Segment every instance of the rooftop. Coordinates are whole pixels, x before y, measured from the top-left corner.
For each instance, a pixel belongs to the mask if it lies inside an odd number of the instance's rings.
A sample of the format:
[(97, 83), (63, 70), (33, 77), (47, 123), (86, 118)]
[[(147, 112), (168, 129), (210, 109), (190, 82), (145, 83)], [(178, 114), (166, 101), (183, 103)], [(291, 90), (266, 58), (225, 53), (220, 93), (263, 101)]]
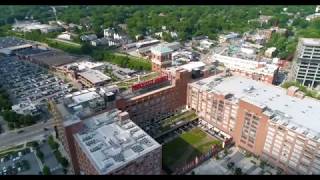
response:
[(57, 104), (57, 108), (63, 119), (66, 126), (73, 123), (78, 121), (79, 120), (89, 116), (98, 110), (105, 107), (105, 103), (104, 94), (108, 96), (114, 96), (117, 91), (117, 87), (113, 86), (108, 86), (110, 87), (95, 89), (97, 88), (92, 88), (85, 90), (78, 91), (71, 94), (66, 95), (63, 100), (63, 103)]
[(224, 64), (227, 67), (231, 69), (238, 69), (243, 70), (247, 72), (257, 73), (262, 74), (269, 75), (273, 75), (274, 73), (278, 68), (278, 66), (274, 64), (272, 64), (272, 59), (266, 58), (263, 59), (259, 61), (255, 60), (243, 59), (238, 57), (234, 57), (217, 54), (214, 54), (212, 57), (213, 61), (217, 61)]
[(320, 46), (320, 39), (312, 38), (301, 38), (301, 40), (303, 44), (303, 45), (308, 46)]
[(55, 51), (48, 51), (43, 53), (39, 53), (37, 54), (32, 56), (32, 60), (33, 59), (39, 63), (48, 65), (49, 66), (60, 66), (66, 64), (68, 64), (74, 62), (78, 60), (78, 57)]
[(64, 65), (63, 66), (64, 68), (77, 67), (79, 68), (77, 69), (81, 71), (87, 69), (92, 69), (103, 66), (104, 64), (105, 63), (98, 62), (82, 61), (78, 62), (76, 62)]
[(27, 49), (19, 50), (18, 54), (21, 55), (32, 55), (37, 54), (48, 51), (49, 50), (46, 50), (38, 48), (29, 48)]
[(88, 119), (84, 121), (85, 129), (79, 133), (75, 135), (76, 140), (96, 169), (101, 174), (108, 174), (120, 168), (142, 156), (162, 146), (159, 144), (139, 127), (129, 119), (124, 118), (120, 120), (119, 115), (126, 116), (126, 113), (116, 110), (111, 110), (113, 111), (103, 113)]
[(80, 75), (89, 81), (94, 84), (110, 80), (111, 78), (103, 73), (97, 70), (89, 69), (88, 70), (80, 73), (78, 74)]
[(164, 54), (172, 52), (173, 50), (169, 48), (165, 45), (159, 45), (157, 46), (153, 47), (152, 46), (151, 51), (154, 53)]
[(200, 61), (194, 61), (190, 62), (184, 65), (180, 66), (182, 68), (188, 70), (186, 71), (191, 71), (196, 69), (200, 69), (205, 67), (205, 63), (204, 63)]
[(266, 109), (265, 113), (269, 113), (275, 116), (271, 119), (278, 123), (285, 123), (292, 127), (297, 127), (296, 131), (308, 131), (316, 140), (316, 136), (320, 137), (320, 117), (315, 114), (319, 114), (320, 105), (320, 101), (306, 97), (302, 99), (287, 95), (286, 89), (256, 81), (242, 77), (233, 76), (224, 78), (217, 76), (213, 76), (191, 84), (203, 90), (225, 95), (229, 94), (233, 94), (234, 100), (241, 99)]
[(27, 41), (26, 40), (14, 37), (11, 37), (7, 36), (9, 37), (0, 37), (0, 49), (4, 48), (8, 48), (13, 46), (17, 46), (27, 44)]

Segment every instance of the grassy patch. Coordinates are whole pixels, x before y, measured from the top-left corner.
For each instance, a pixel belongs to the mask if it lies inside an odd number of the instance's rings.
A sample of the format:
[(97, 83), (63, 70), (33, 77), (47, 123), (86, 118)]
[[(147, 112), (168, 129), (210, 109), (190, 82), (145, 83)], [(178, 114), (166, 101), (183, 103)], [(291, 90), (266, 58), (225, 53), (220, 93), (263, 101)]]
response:
[[(138, 77), (136, 77), (129, 80), (126, 80), (115, 83), (117, 85), (120, 87), (127, 89), (131, 87), (133, 84), (138, 83)], [(141, 82), (153, 79), (159, 76), (159, 73), (153, 72), (142, 76), (140, 76), (140, 80)]]
[(181, 113), (163, 120), (163, 122), (161, 126), (161, 131), (163, 132), (170, 129), (173, 124), (181, 121), (192, 121), (196, 119), (197, 117), (197, 115), (192, 111), (186, 111), (188, 112)]
[(282, 88), (284, 88), (288, 89), (289, 87), (294, 86), (299, 88), (299, 91), (301, 91), (306, 94), (304, 95), (307, 96), (318, 99), (319, 100), (320, 100), (320, 96), (318, 92), (318, 91), (310, 89), (306, 87), (300, 83), (296, 81), (289, 81), (285, 82), (282, 86)]
[(3, 150), (0, 151), (0, 156), (4, 154), (8, 153), (12, 151), (14, 151), (18, 149), (20, 149), (25, 145), (22, 144), (20, 145), (16, 145), (18, 146), (11, 147), (7, 149)]
[(203, 131), (199, 128), (195, 128), (190, 131), (184, 133), (175, 139), (169, 142), (163, 146), (163, 162), (164, 166), (172, 170), (172, 171), (177, 168), (181, 166), (195, 158), (197, 156), (204, 154), (209, 151), (210, 148), (215, 144), (220, 144), (220, 142)]

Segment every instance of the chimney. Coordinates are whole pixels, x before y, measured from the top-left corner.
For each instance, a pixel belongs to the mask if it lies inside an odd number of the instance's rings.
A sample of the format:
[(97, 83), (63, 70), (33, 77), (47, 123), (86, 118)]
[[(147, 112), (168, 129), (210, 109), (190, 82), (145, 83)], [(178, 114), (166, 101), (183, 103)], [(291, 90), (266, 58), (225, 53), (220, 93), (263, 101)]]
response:
[(129, 115), (128, 112), (120, 112), (118, 115), (119, 120), (122, 125), (123, 123), (123, 122), (129, 119)]
[(294, 95), (298, 92), (299, 88), (294, 86), (290, 86), (287, 90), (287, 95), (292, 96), (296, 96)]

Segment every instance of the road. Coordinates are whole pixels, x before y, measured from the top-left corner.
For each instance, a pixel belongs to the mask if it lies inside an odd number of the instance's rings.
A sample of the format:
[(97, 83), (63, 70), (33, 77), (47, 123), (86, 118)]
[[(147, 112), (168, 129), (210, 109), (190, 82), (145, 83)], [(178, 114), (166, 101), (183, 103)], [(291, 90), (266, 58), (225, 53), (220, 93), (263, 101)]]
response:
[(200, 58), (200, 62), (201, 61), (207, 64), (211, 64), (212, 63), (212, 59), (211, 58), (213, 54), (213, 49), (210, 49), (208, 53), (204, 54), (201, 54)]
[[(18, 130), (16, 130), (0, 134), (0, 149), (4, 149), (7, 147), (11, 146), (18, 145), (27, 141), (29, 141), (37, 139), (40, 139), (44, 136), (42, 135), (48, 134), (53, 131), (53, 120), (51, 119), (44, 123), (38, 123), (32, 126), (27, 127), (19, 129), (20, 130), (24, 130), (25, 131), (19, 134), (17, 132)], [(49, 130), (50, 131), (45, 131), (44, 128), (48, 128)]]
[(81, 44), (69, 41), (56, 38), (54, 39), (49, 39), (51, 40), (60, 42), (74, 46), (79, 47), (81, 46)]

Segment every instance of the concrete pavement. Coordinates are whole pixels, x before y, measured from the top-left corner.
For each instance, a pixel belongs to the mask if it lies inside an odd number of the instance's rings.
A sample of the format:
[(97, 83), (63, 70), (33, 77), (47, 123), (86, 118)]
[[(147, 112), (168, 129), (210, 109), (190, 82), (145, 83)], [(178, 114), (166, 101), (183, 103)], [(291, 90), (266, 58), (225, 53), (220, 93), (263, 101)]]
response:
[[(5, 134), (0, 134), (0, 149), (4, 149), (7, 147), (16, 145), (24, 143), (24, 142), (33, 140), (38, 139), (42, 139), (43, 137), (43, 135), (50, 134), (53, 130), (54, 132), (53, 125), (53, 120), (51, 119), (44, 123), (38, 123), (32, 126), (27, 127), (19, 129), (20, 130), (14, 130), (9, 132), (3, 133)], [(22, 130), (23, 130), (23, 132), (19, 134), (16, 132), (21, 130)], [(49, 130), (50, 131), (45, 131), (44, 128), (48, 128)]]

